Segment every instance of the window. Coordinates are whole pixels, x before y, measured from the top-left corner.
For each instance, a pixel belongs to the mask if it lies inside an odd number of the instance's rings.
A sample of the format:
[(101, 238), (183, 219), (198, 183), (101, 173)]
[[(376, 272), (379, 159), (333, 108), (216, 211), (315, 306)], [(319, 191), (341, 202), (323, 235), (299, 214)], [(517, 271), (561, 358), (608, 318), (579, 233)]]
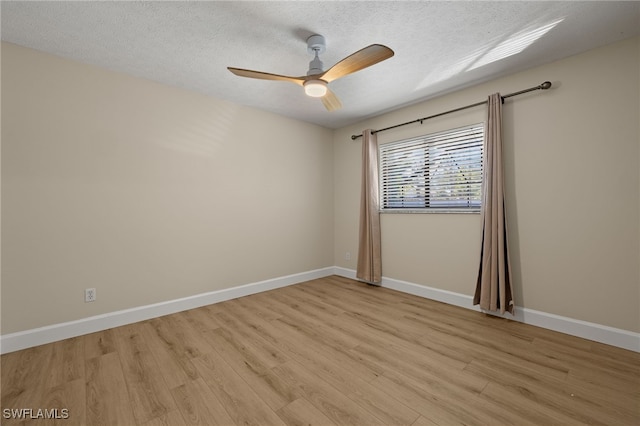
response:
[(482, 163), (484, 135), (484, 124), (479, 124), (405, 140), (379, 145), (380, 169), (380, 198), (382, 211), (458, 211), (479, 212), (481, 203)]

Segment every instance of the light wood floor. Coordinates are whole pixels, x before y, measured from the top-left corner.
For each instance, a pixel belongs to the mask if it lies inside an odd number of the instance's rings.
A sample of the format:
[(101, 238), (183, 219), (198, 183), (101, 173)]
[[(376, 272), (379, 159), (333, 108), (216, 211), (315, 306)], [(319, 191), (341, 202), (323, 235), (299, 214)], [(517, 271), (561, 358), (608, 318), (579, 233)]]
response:
[[(149, 425), (216, 424), (231, 425), (457, 425), (570, 425), (575, 424), (640, 425), (640, 354), (628, 351), (341, 278), (330, 277), (122, 327), (2, 355), (2, 408), (67, 408), (70, 416), (58, 424)], [(52, 424), (41, 419), (30, 424)], [(2, 419), (4, 425), (20, 422)]]

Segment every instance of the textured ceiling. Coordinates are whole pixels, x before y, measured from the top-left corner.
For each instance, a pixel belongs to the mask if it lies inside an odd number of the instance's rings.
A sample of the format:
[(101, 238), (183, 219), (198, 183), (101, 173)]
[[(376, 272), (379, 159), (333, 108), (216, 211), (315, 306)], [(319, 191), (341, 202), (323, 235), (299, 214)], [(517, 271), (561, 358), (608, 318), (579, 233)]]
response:
[[(3, 40), (109, 69), (200, 92), (219, 98), (334, 128), (467, 86), (549, 62), (636, 35), (640, 32), (640, 2), (409, 2), (329, 1), (299, 2), (59, 2), (3, 2), (0, 7)], [(306, 38), (316, 32), (327, 38), (327, 51), (321, 56), (326, 68), (359, 49), (374, 43), (385, 44), (395, 51), (395, 57), (333, 82), (329, 85), (342, 101), (343, 109), (328, 113), (319, 100), (307, 97), (299, 86), (290, 83), (248, 79), (235, 76), (225, 68), (231, 66), (287, 75), (304, 75), (312, 58), (306, 51)]]

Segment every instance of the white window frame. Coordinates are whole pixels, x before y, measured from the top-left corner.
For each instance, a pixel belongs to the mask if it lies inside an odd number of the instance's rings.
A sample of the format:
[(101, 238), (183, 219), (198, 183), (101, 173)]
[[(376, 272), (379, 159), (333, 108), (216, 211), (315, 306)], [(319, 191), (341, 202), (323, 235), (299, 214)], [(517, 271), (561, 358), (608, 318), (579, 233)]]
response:
[[(379, 145), (379, 192), (381, 213), (479, 213), (481, 208), (481, 200), (484, 146), (484, 122), (407, 139)], [(457, 182), (462, 180), (466, 181), (462, 185)]]

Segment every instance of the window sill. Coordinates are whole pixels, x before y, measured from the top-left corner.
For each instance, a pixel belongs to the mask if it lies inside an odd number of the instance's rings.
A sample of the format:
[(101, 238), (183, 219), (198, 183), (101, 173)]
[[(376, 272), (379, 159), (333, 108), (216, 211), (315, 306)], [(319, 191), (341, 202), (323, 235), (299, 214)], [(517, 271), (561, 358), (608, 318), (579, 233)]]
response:
[(379, 210), (379, 213), (384, 214), (481, 214), (480, 210), (460, 209), (448, 209), (444, 208), (440, 209), (383, 209)]

